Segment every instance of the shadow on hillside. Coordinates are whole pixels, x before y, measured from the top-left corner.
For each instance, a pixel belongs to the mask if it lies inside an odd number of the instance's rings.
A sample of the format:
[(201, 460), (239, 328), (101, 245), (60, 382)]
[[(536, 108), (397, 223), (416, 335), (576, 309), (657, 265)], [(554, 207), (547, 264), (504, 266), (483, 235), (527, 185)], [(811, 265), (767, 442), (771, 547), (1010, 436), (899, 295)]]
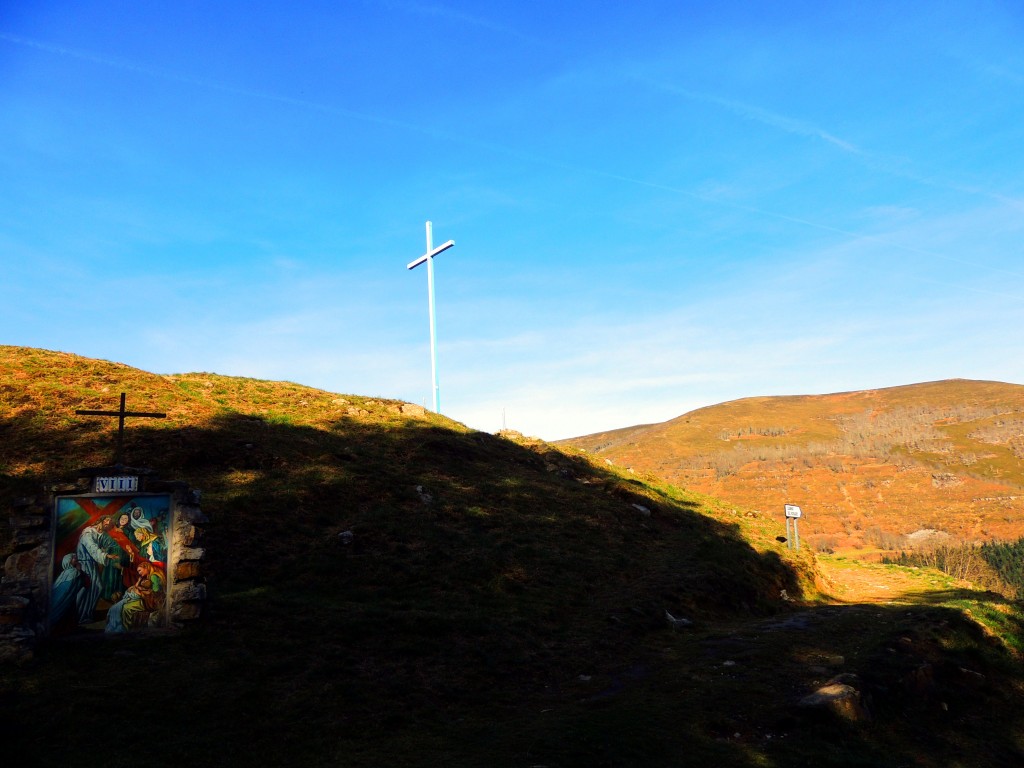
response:
[[(710, 679), (701, 704), (710, 715), (693, 714), (703, 721), (701, 730), (743, 748), (751, 758), (748, 764), (857, 766), (954, 765), (1016, 766), (1024, 756), (1019, 739), (1024, 720), (1020, 708), (1024, 675), (1017, 655), (958, 609), (949, 606), (864, 604), (825, 606), (720, 629), (689, 640), (673, 664), (668, 679)], [(801, 699), (829, 684), (849, 685), (856, 693), (862, 720), (851, 720), (820, 707), (800, 706)], [(1020, 641), (1024, 628), (1018, 606), (1007, 612), (1000, 611), (1000, 634)], [(974, 612), (988, 611), (987, 593), (971, 594)]]
[[(180, 479), (204, 490), (205, 505), (214, 519), (210, 551), (219, 579), (229, 584), (237, 577), (247, 584), (313, 578), (325, 546), (334, 558), (337, 533), (352, 529), (358, 546), (349, 551), (402, 556), (403, 563), (423, 556), (424, 549), (444, 553), (447, 564), (473, 558), (490, 561), (491, 576), (512, 589), (544, 585), (523, 568), (531, 566), (556, 583), (553, 567), (582, 576), (587, 567), (599, 566), (600, 581), (587, 579), (587, 590), (595, 600), (603, 589), (615, 595), (635, 614), (629, 591), (647, 588), (649, 600), (676, 612), (688, 610), (773, 609), (783, 588), (798, 597), (799, 581), (775, 554), (759, 555), (742, 539), (737, 529), (696, 513), (693, 502), (668, 498), (643, 485), (542, 445), (532, 449), (489, 434), (458, 431), (411, 419), (380, 423), (343, 418), (324, 430), (230, 412), (200, 426), (171, 429), (140, 425), (130, 429), (125, 447), (128, 463), (153, 467), (168, 479)], [(28, 418), (0, 423), (5, 449), (0, 461), (5, 466), (29, 464), (36, 470), (9, 483), (8, 497), (69, 474), (76, 466), (109, 464), (113, 432), (76, 422), (59, 429)], [(33, 446), (32, 456), (16, 447)], [(482, 575), (476, 567), (466, 578)]]
[[(110, 692), (139, 690), (139, 669), (146, 669), (148, 702), (170, 732), (188, 731), (199, 765), (285, 762), (426, 765), (681, 765), (703, 757), (720, 765), (759, 766), (761, 746), (731, 737), (746, 730), (735, 718), (765, 696), (793, 697), (780, 676), (762, 674), (783, 659), (800, 664), (804, 645), (842, 646), (858, 633), (856, 612), (832, 619), (845, 628), (837, 638), (818, 629), (789, 644), (752, 640), (731, 653), (749, 652), (756, 676), (730, 680), (715, 653), (748, 628), (760, 638), (786, 637), (785, 621), (804, 615), (829, 619), (831, 607), (794, 613), (779, 595), (801, 596), (798, 577), (775, 552), (758, 553), (737, 528), (701, 514), (694, 505), (542, 445), (522, 445), (492, 435), (460, 431), (413, 419), (342, 419), (320, 429), (231, 413), (201, 425), (179, 428), (132, 427), (125, 448), (130, 461), (203, 490), (204, 511), (213, 519), (206, 538), (213, 609), (208, 623), (163, 644), (124, 643), (112, 654), (107, 644), (45, 646), (36, 665), (3, 678), (0, 715), (50, 763), (67, 759), (108, 723)], [(8, 499), (78, 467), (109, 462), (111, 434), (75, 426), (60, 428), (30, 420), (0, 424), (4, 467), (30, 465), (34, 471), (1, 479)], [(889, 743), (863, 728), (832, 724), (820, 727), (870, 751)], [(664, 612), (695, 619), (696, 630), (673, 632)], [(81, 668), (90, 672), (69, 697), (63, 681), (81, 678)], [(714, 642), (723, 621), (735, 629)], [(46, 738), (59, 722), (62, 739)], [(789, 718), (776, 702), (767, 711)]]
[[(1024, 679), (1018, 657), (992, 641), (959, 610), (927, 606), (883, 606), (875, 605), (824, 606), (678, 638), (664, 653), (663, 663), (644, 680), (617, 678), (622, 683), (610, 700), (584, 699), (550, 727), (535, 722), (530, 757), (549, 765), (593, 765), (864, 766), (878, 767), (966, 765), (990, 768), (1022, 766), (1020, 692)], [(805, 698), (828, 685), (855, 691), (859, 720), (803, 703)]]

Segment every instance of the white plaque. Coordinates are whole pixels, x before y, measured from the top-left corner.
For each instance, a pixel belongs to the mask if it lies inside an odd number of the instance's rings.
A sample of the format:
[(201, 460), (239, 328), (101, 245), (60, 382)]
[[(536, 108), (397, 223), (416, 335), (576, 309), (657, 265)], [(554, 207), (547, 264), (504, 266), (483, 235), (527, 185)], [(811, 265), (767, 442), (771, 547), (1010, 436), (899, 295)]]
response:
[(116, 476), (114, 477), (95, 477), (94, 493), (129, 493), (138, 491), (138, 476)]
[(788, 518), (799, 518), (803, 515), (800, 507), (796, 505), (786, 504), (785, 507), (785, 516)]

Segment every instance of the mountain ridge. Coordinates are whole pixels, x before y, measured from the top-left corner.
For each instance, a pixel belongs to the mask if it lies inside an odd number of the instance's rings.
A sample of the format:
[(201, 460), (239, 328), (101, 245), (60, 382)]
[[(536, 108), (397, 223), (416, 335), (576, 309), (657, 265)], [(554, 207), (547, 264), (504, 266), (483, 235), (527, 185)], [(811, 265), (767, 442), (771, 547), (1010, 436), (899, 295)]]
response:
[(724, 499), (757, 508), (780, 508), (784, 502), (802, 502), (819, 513), (809, 527), (810, 539), (824, 547), (877, 549), (884, 538), (889, 545), (899, 544), (899, 538), (922, 528), (948, 529), (950, 535), (966, 541), (1016, 538), (1024, 533), (1024, 505), (1019, 491), (1024, 485), (1024, 386), (998, 381), (951, 379), (902, 386), (816, 395), (766, 396), (743, 398), (697, 409), (661, 423), (571, 438), (557, 444), (581, 448), (606, 459)]

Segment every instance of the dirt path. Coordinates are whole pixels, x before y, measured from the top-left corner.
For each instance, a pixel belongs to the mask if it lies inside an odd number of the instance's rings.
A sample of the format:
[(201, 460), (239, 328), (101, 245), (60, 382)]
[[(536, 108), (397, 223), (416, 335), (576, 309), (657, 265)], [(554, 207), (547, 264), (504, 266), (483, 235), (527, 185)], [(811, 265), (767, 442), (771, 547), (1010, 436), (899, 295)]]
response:
[(818, 555), (819, 569), (830, 585), (829, 594), (837, 603), (865, 603), (920, 602), (928, 592), (946, 591), (967, 586), (950, 577), (933, 572), (925, 572), (914, 568), (885, 566), (838, 555)]

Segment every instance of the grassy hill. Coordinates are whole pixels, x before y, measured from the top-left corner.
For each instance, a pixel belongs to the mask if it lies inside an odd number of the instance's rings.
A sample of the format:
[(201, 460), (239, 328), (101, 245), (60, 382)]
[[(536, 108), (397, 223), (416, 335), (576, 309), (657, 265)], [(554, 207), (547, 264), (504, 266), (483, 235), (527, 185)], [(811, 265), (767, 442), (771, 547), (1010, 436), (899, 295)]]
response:
[(747, 398), (697, 410), (661, 424), (646, 425), (562, 441), (620, 465), (641, 470), (737, 504), (780, 514), (784, 502), (800, 504), (807, 515), (801, 524), (807, 539), (823, 549), (876, 551), (910, 545), (906, 536), (922, 530), (939, 530), (960, 541), (1015, 539), (1024, 534), (1024, 386), (996, 382), (951, 380), (884, 389), (813, 396)]
[[(204, 374), (155, 375), (113, 363), (33, 349), (0, 346), (0, 503), (5, 505), (80, 467), (110, 462), (116, 420), (75, 417), (75, 409), (112, 408), (125, 390), (130, 409), (167, 412), (167, 420), (129, 423), (125, 459), (200, 488), (212, 524), (208, 533), (210, 609), (206, 622), (174, 637), (44, 643), (29, 664), (0, 667), (0, 744), (25, 765), (130, 765), (173, 757), (198, 765), (494, 766), (803, 765), (844, 742), (847, 753), (833, 765), (951, 765), (939, 756), (964, 755), (959, 765), (1008, 765), (1021, 757), (1016, 706), (1023, 682), (1017, 658), (1018, 612), (1004, 601), (958, 590), (943, 597), (969, 602), (988, 628), (946, 603), (861, 606), (822, 603), (812, 556), (781, 547), (779, 521), (519, 436), (482, 434), (416, 407), (386, 399), (333, 394), (297, 385)], [(802, 713), (794, 703), (837, 672), (862, 676), (875, 718), (870, 724)], [(676, 632), (664, 611), (693, 620), (693, 627)]]

